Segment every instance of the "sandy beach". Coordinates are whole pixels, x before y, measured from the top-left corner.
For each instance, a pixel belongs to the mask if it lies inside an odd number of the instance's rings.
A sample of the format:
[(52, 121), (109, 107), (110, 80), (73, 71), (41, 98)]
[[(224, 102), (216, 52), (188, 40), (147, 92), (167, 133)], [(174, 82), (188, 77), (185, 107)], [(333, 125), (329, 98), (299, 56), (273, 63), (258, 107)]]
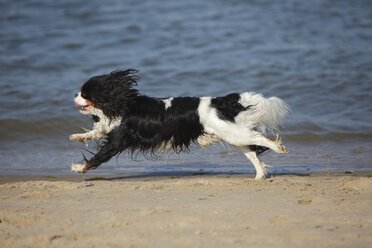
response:
[(277, 175), (265, 180), (257, 181), (253, 179), (253, 175), (199, 175), (195, 174), (181, 175), (118, 175), (97, 177), (96, 175), (46, 176), (0, 176), (0, 247), (7, 247), (251, 247), (370, 247), (372, 240), (372, 173), (343, 173), (300, 175)]

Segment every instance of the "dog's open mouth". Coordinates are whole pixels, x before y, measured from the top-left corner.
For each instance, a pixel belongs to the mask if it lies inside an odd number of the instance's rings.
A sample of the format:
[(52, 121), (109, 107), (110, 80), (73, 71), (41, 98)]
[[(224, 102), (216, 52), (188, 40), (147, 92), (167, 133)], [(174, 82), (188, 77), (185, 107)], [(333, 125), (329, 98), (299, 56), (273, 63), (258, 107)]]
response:
[(80, 105), (76, 103), (75, 102), (75, 107), (78, 108), (80, 108), (80, 110), (85, 111), (87, 111), (89, 109), (90, 105)]

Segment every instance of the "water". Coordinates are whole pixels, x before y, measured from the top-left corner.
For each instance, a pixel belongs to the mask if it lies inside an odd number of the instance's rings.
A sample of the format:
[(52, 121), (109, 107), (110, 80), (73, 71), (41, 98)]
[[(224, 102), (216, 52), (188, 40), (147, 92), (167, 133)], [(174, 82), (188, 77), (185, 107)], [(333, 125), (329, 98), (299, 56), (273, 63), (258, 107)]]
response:
[[(372, 9), (370, 1), (331, 1), (321, 0), (245, 1), (233, 0), (205, 1), (198, 0), (182, 1), (61, 0), (51, 1), (0, 1), (0, 173), (69, 173), (70, 160), (79, 161), (85, 145), (69, 142), (68, 136), (91, 126), (91, 121), (77, 112), (72, 102), (74, 94), (89, 77), (124, 68), (138, 68), (141, 76), (139, 87), (144, 94), (161, 97), (191, 95), (195, 96), (222, 95), (233, 92), (256, 91), (268, 96), (274, 95), (282, 98), (292, 107), (293, 113), (286, 121), (281, 135), (291, 153), (287, 155), (268, 154), (263, 157), (264, 162), (275, 165), (271, 172), (280, 173), (316, 171), (372, 170), (372, 150)], [(225, 144), (218, 144), (210, 149), (192, 148), (192, 154), (165, 157), (156, 161), (149, 161), (139, 156), (135, 162), (124, 154), (97, 169), (95, 173), (112, 173), (174, 171), (197, 171), (231, 173), (253, 173), (254, 169), (244, 156)], [(89, 147), (94, 151), (94, 142)]]

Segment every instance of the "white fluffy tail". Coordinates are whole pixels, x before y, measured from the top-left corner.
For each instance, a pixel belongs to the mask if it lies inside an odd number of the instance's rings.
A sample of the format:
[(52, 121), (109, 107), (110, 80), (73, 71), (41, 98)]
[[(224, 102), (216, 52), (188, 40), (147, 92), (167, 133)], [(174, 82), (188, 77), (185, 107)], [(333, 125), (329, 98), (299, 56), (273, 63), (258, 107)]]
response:
[(246, 92), (241, 95), (240, 103), (245, 107), (250, 106), (250, 108), (247, 112), (249, 113), (249, 119), (254, 123), (256, 128), (261, 132), (265, 133), (267, 129), (273, 132), (277, 130), (285, 116), (290, 113), (290, 109), (288, 105), (284, 101), (277, 97), (264, 98), (261, 94), (257, 94), (252, 92)]
[(271, 131), (278, 130), (279, 127), (283, 119), (290, 113), (290, 109), (289, 107), (284, 101), (277, 97), (271, 97), (267, 99), (264, 99), (265, 104), (263, 107), (265, 112), (262, 118), (259, 123), (259, 127), (264, 133), (267, 128)]

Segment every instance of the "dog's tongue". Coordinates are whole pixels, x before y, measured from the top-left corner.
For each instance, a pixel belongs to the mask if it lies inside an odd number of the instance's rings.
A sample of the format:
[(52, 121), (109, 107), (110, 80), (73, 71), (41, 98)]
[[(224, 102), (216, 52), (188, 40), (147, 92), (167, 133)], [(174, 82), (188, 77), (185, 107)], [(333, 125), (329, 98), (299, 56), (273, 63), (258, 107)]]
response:
[(75, 107), (77, 108), (81, 107), (79, 104), (75, 103)]

